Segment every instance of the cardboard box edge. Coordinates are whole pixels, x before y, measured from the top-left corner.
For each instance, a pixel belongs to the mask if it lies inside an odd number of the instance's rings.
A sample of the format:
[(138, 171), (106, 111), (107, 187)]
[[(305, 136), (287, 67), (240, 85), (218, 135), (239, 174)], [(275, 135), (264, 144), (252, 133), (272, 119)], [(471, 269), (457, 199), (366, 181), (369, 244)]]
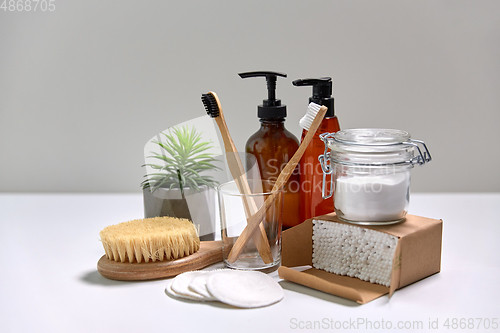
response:
[[(309, 265), (312, 266), (312, 220), (323, 220), (335, 222), (339, 222), (334, 213), (325, 215), (315, 217), (307, 220), (295, 227), (289, 229), (284, 232), (282, 241), (285, 245), (285, 239), (289, 236), (293, 235), (294, 239), (298, 239), (301, 247), (306, 246), (310, 243), (310, 251), (303, 251), (299, 259), (295, 260), (289, 258), (294, 256), (292, 255), (282, 262), (283, 269), (278, 269), (278, 273), (281, 278), (315, 289), (358, 302), (360, 304), (364, 304), (388, 293), (383, 293), (376, 297), (364, 301), (358, 292), (355, 298), (349, 293), (343, 293), (347, 296), (340, 295), (337, 293), (332, 293), (326, 290), (332, 290), (329, 286), (324, 287), (324, 283), (333, 284), (332, 282), (324, 281), (317, 281), (321, 287), (316, 286), (312, 286), (302, 283), (301, 278), (301, 274), (306, 274), (294, 270), (290, 267)], [(438, 270), (425, 276), (418, 278), (411, 282), (400, 285), (401, 281), (401, 270), (402, 242), (400, 242), (405, 236), (398, 236), (398, 246), (396, 249), (393, 261), (393, 272), (391, 276), (391, 285), (388, 292), (390, 298), (396, 290), (421, 280), (425, 278), (440, 272), (441, 268), (442, 244), (442, 235), (443, 223), (442, 219), (437, 219), (416, 216), (414, 217), (439, 221), (430, 228), (436, 225), (440, 227), (439, 238), (440, 247), (438, 260), (439, 264)], [(305, 237), (304, 230), (310, 235), (310, 242), (302, 242)], [(367, 227), (374, 230), (387, 233), (385, 230), (378, 230), (369, 226), (358, 226), (361, 227)], [(308, 260), (304, 258), (304, 254), (310, 255)], [(350, 287), (335, 285), (341, 288), (349, 288)], [(298, 243), (288, 242), (287, 247), (292, 243), (296, 245)], [(348, 278), (358, 280), (357, 278)], [(339, 289), (333, 288), (334, 291)], [(345, 222), (339, 221), (345, 224)]]

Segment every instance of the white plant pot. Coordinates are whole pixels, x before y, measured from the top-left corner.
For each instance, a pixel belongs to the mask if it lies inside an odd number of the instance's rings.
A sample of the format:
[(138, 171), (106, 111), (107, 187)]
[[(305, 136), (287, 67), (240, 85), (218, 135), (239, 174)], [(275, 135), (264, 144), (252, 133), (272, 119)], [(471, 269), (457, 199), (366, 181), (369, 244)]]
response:
[(214, 240), (216, 232), (219, 233), (216, 229), (216, 191), (206, 186), (201, 186), (199, 191), (189, 188), (184, 188), (184, 199), (183, 201), (181, 192), (179, 188), (174, 189), (160, 188), (152, 193), (147, 189), (143, 190), (145, 218), (159, 216), (169, 216), (181, 218), (187, 218), (191, 220), (199, 232), (200, 240)]

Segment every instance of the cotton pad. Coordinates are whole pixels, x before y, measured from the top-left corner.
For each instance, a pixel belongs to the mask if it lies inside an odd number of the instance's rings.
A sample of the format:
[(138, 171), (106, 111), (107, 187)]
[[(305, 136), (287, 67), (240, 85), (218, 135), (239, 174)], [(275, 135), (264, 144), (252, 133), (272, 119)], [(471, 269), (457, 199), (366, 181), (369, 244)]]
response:
[(241, 271), (225, 270), (209, 275), (206, 286), (210, 294), (222, 302), (233, 306), (245, 308), (253, 308), (267, 306), (280, 301), (284, 296), (283, 290), (279, 284), (270, 277), (263, 273), (252, 271)]
[(194, 300), (204, 301), (209, 300), (213, 300), (213, 298), (207, 298), (203, 295), (196, 292), (190, 289), (189, 290), (189, 285), (192, 280), (196, 277), (205, 273), (204, 271), (191, 271), (180, 274), (173, 279), (170, 287), (175, 296), (189, 299)]
[(206, 286), (207, 281), (210, 276), (219, 272), (223, 270), (215, 270), (213, 271), (207, 271), (203, 274), (198, 275), (193, 278), (189, 284), (189, 289), (199, 294), (204, 296), (206, 299), (217, 300), (217, 299), (212, 296), (208, 290)]
[(165, 289), (165, 290), (169, 295), (177, 298), (181, 298), (190, 300), (195, 301), (203, 301), (203, 299), (198, 298), (194, 298), (194, 297), (176, 293), (176, 292), (172, 290), (171, 285), (172, 287), (172, 282), (168, 283)]

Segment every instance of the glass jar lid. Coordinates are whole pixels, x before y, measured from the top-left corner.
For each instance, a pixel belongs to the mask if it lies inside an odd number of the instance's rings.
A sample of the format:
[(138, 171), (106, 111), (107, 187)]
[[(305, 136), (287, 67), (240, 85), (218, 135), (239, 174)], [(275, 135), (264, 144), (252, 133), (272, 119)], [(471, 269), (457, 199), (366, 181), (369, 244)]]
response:
[[(406, 164), (411, 165), (429, 162), (431, 158), (426, 146), (422, 141), (412, 139), (409, 133), (405, 131), (392, 129), (347, 129), (333, 133), (325, 133), (320, 135), (321, 140), (325, 142), (325, 158), (330, 158), (335, 161), (346, 164), (369, 164), (376, 165), (399, 164)], [(419, 144), (425, 149), (420, 150)]]
[(338, 142), (347, 144), (366, 145), (370, 146), (377, 145), (390, 145), (406, 143), (410, 140), (410, 134), (406, 131), (390, 129), (348, 129), (346, 130), (339, 131), (333, 134), (333, 139)]

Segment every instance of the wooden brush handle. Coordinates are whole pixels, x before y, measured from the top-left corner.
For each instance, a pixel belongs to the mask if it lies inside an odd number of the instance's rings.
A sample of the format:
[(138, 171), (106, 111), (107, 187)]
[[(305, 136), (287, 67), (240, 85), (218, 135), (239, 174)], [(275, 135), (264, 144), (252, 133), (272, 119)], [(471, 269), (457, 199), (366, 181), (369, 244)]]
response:
[[(212, 92), (210, 93), (216, 98), (220, 113), (218, 117), (214, 118), (219, 128), (225, 147), (227, 164), (237, 186), (242, 196), (244, 208), (247, 219), (258, 211), (258, 208), (253, 198), (247, 195), (252, 193), (240, 158), (234, 143), (231, 137), (225, 120), (220, 102), (216, 94)], [(273, 262), (273, 258), (264, 226), (261, 222), (259, 225), (260, 232), (252, 235), (252, 238), (264, 263), (269, 264)]]
[(159, 261), (144, 263), (146, 262), (138, 263), (118, 262), (108, 259), (104, 254), (97, 263), (98, 272), (103, 276), (109, 279), (124, 281), (135, 281), (148, 280), (172, 277), (184, 272), (195, 270), (199, 270), (205, 267), (223, 260), (222, 241), (202, 241), (200, 244), (200, 249), (195, 253), (179, 259)]
[(320, 125), (327, 111), (327, 107), (321, 106), (300, 146), (280, 174), (277, 179), (273, 188), (273, 192), (266, 200), (261, 208), (247, 220), (247, 225), (234, 244), (230, 252), (227, 260), (232, 263), (237, 259), (246, 244), (254, 233), (256, 227), (261, 224), (261, 222), (270, 206), (274, 203), (279, 190), (285, 185), (300, 160), (313, 137)]

